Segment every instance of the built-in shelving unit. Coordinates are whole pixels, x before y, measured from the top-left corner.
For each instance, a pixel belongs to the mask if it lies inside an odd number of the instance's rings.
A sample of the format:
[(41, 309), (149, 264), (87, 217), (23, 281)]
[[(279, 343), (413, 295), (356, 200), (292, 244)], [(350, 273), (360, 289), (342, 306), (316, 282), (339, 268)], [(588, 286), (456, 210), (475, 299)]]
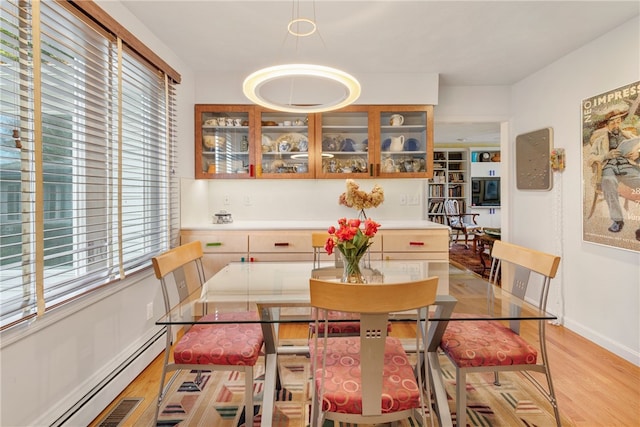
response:
[(435, 149), (433, 156), (433, 178), (429, 179), (427, 186), (427, 216), (430, 221), (446, 224), (444, 208), (444, 202), (448, 199), (457, 199), (461, 209), (465, 209), (469, 195), (469, 190), (468, 151), (465, 149)]
[(469, 165), (470, 195), (469, 212), (479, 214), (476, 218), (477, 223), (484, 227), (501, 228), (501, 183), (500, 179), (501, 171), (501, 154), (498, 147), (469, 147), (470, 162)]

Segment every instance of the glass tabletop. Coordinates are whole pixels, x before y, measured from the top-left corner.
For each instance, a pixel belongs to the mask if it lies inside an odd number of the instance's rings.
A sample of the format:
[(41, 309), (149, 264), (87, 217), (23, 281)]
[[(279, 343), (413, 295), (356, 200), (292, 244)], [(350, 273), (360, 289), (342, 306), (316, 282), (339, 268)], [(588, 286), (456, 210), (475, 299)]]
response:
[[(328, 263), (315, 270), (311, 262), (257, 262), (253, 263), (231, 263), (214, 275), (199, 289), (155, 322), (159, 325), (185, 325), (197, 323), (305, 323), (314, 320), (309, 305), (309, 279), (313, 277), (325, 280), (339, 280), (343, 271)], [(454, 267), (447, 261), (401, 260), (373, 261), (364, 273), (368, 283), (395, 283), (418, 280), (434, 276), (439, 276), (438, 296), (430, 316), (431, 320), (534, 320), (556, 319), (555, 315), (541, 311), (535, 305), (513, 295), (507, 290), (495, 285), (469, 271)], [(391, 314), (390, 321), (415, 321), (415, 311)], [(261, 315), (251, 319), (243, 320), (231, 314), (244, 311), (255, 311)], [(271, 311), (269, 315), (262, 315), (267, 310)], [(439, 305), (447, 309), (437, 309)], [(354, 320), (334, 320), (338, 322)]]

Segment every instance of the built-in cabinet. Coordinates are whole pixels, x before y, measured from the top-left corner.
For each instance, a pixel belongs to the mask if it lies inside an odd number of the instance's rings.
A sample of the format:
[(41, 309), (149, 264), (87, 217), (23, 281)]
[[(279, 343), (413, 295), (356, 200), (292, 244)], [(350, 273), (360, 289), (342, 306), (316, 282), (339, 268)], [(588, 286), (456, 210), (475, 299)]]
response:
[(195, 156), (196, 178), (212, 179), (255, 178), (364, 178), (373, 177), (396, 178), (429, 178), (433, 172), (433, 107), (428, 105), (352, 106), (337, 111), (305, 115), (272, 111), (257, 106), (241, 105), (200, 105), (195, 106)]
[(255, 126), (254, 108), (249, 106), (211, 106), (195, 105), (195, 137), (197, 142), (195, 146), (195, 177), (199, 179), (224, 178), (228, 179), (239, 178), (249, 178), (255, 175), (254, 167), (255, 163), (254, 151), (251, 143), (253, 139), (253, 130)]
[[(230, 262), (308, 261), (312, 262), (313, 256), (311, 237), (312, 232), (325, 232), (326, 230), (311, 229), (279, 230), (181, 230), (181, 244), (197, 241), (202, 243), (204, 255), (203, 261), (206, 277), (210, 277)], [(370, 248), (371, 260), (403, 259), (448, 260), (449, 230), (445, 227), (440, 228), (389, 230), (380, 230), (376, 235)], [(332, 261), (333, 257), (323, 253), (320, 258), (325, 261)]]
[(313, 132), (316, 116), (277, 112), (255, 107), (257, 119), (255, 129), (255, 144), (251, 145), (255, 152), (255, 157), (257, 161), (255, 178), (313, 178), (315, 174), (313, 159), (314, 146)]
[(469, 170), (468, 151), (465, 149), (435, 149), (433, 155), (433, 166), (434, 170), (433, 177), (428, 180), (426, 189), (427, 197), (426, 210), (427, 208), (427, 216), (430, 221), (446, 224), (444, 202), (448, 199), (457, 199), (462, 212), (466, 208), (469, 195)]

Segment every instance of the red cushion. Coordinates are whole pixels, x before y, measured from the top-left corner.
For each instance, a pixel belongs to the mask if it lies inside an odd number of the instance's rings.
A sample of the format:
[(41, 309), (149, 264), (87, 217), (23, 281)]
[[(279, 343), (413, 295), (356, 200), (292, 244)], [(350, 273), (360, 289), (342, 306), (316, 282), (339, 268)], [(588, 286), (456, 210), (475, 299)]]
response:
[[(322, 351), (316, 352), (312, 341), (310, 345), (311, 357), (319, 357), (316, 374), (316, 390), (320, 390), (323, 372), (325, 376), (322, 410), (343, 413), (362, 414), (362, 394), (359, 337), (329, 338), (326, 359), (325, 372), (322, 371)], [(382, 400), (382, 413), (389, 413), (419, 407), (420, 403), (420, 395), (413, 368), (409, 361), (400, 341), (396, 338), (387, 337), (383, 373)], [(318, 344), (322, 345), (323, 340), (319, 337)]]
[(537, 363), (537, 350), (509, 328), (497, 321), (449, 321), (440, 346), (453, 362), (459, 367), (494, 366), (532, 364)]
[[(255, 365), (260, 353), (263, 342), (263, 337), (260, 323), (236, 323), (224, 324), (219, 323), (215, 324), (194, 324), (174, 347), (174, 359), (177, 364), (200, 364), (205, 365), (209, 364), (226, 365)], [(204, 316), (202, 320), (217, 318), (224, 320), (236, 320), (259, 319), (256, 312), (239, 312), (236, 313), (212, 314)]]

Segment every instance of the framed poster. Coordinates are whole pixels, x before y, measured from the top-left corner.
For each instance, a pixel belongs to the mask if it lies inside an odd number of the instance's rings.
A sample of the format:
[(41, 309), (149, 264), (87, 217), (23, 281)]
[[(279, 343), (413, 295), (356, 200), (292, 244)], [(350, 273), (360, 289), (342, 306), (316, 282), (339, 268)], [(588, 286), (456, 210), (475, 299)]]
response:
[(640, 112), (640, 81), (582, 100), (582, 162), (583, 202), (583, 241), (640, 252)]

